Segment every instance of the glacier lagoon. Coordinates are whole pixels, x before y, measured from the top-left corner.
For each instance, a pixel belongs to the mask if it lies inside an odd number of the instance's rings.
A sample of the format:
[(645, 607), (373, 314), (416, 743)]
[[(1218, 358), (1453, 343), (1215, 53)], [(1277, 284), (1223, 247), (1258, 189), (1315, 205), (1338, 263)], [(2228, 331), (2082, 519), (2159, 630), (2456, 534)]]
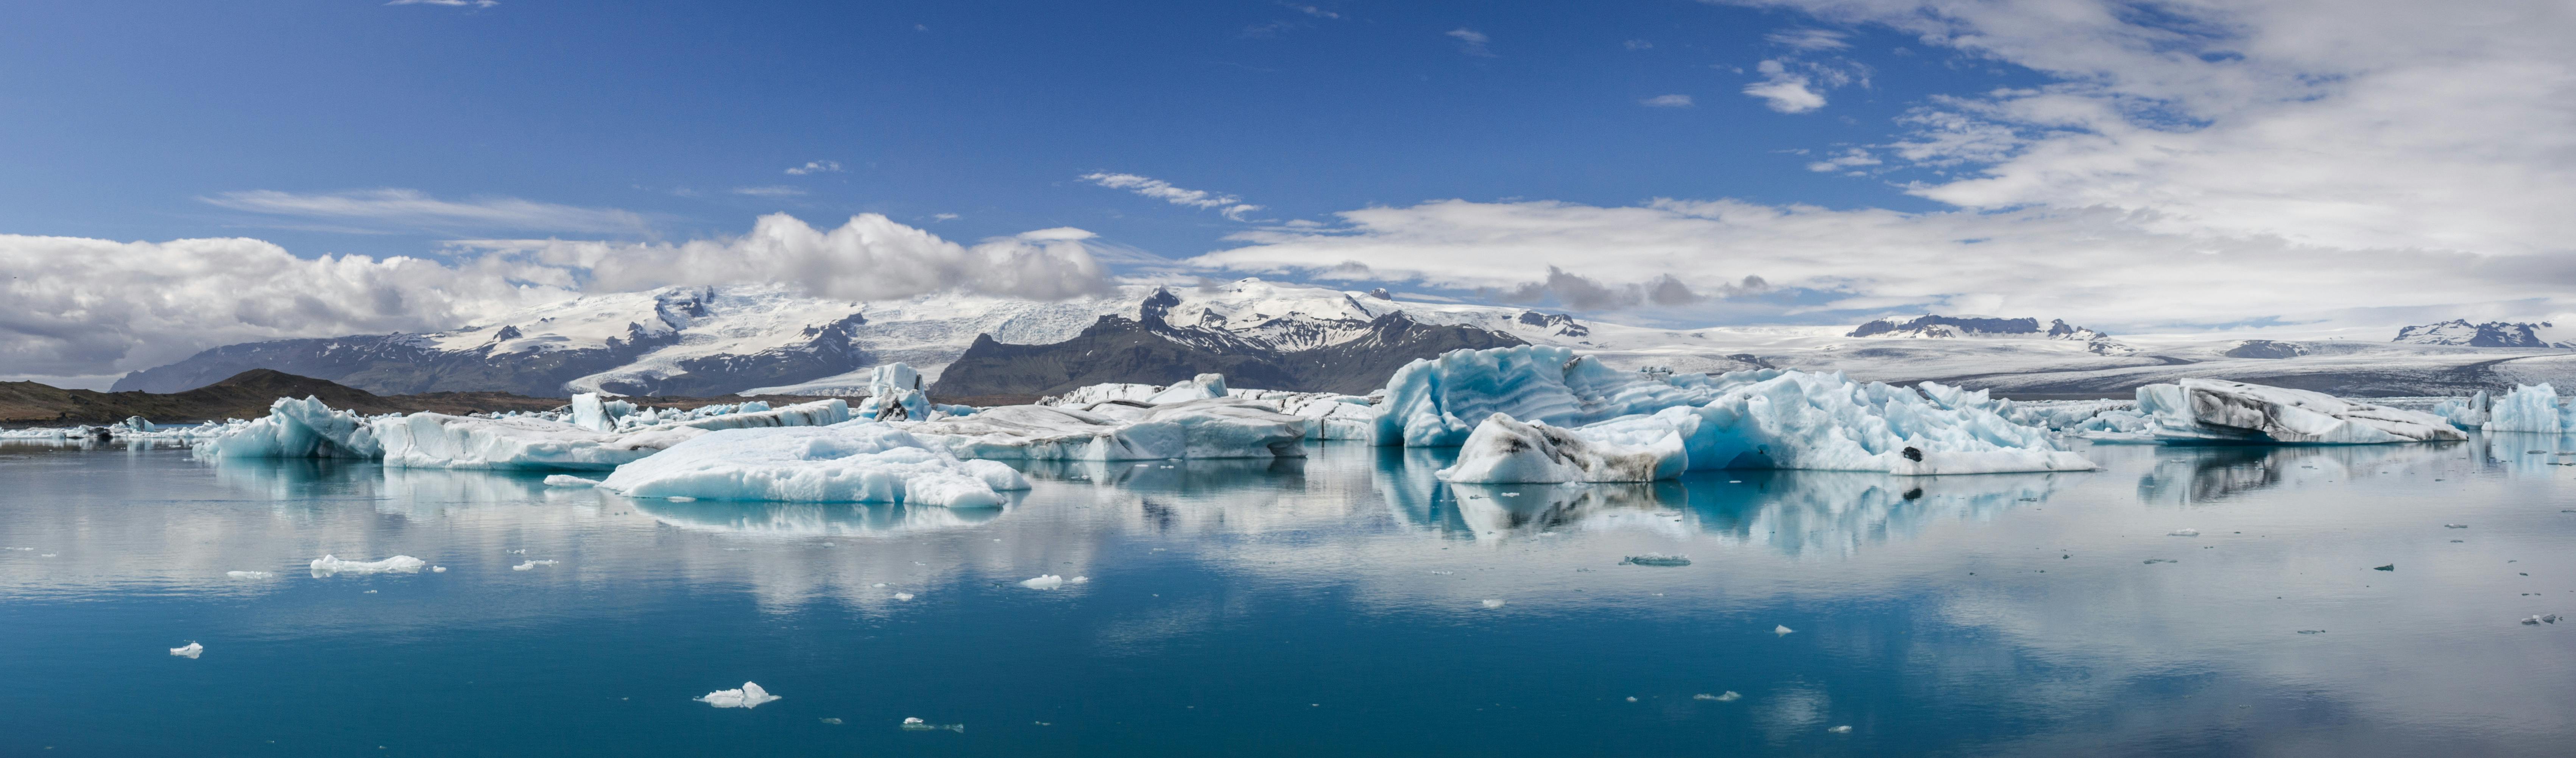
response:
[[(1306, 459), (1014, 464), (1032, 484), (996, 509), (671, 501), (544, 485), (543, 474), (395, 469), (332, 459), (201, 463), (173, 447), (0, 445), (0, 709), (0, 753), (67, 755), (570, 755), (706, 752), (799, 755), (1449, 754), (1472, 755), (2279, 753), (2363, 755), (2556, 753), (2576, 734), (2576, 621), (2520, 623), (2576, 609), (2576, 472), (2576, 437), (2486, 433), (2466, 442), (2336, 447), (2079, 447), (2102, 471), (1925, 477), (1830, 472), (1702, 471), (1657, 484), (1461, 485), (1436, 479), (1455, 451), (1310, 442)], [(316, 575), (309, 564), (328, 553), (348, 562), (419, 557), (419, 571)], [(749, 682), (782, 699), (736, 709), (696, 700)], [(1688, 565), (1621, 565), (1646, 554), (1688, 557)]]

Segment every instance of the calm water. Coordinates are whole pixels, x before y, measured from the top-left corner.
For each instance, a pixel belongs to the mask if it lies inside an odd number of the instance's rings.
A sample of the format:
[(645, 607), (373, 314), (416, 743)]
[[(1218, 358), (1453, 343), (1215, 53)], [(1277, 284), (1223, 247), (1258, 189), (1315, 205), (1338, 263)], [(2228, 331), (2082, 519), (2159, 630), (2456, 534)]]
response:
[[(536, 476), (400, 471), (334, 462), (212, 467), (171, 449), (0, 447), (0, 548), (0, 578), (0, 755), (1412, 755), (2011, 754), (2566, 755), (2576, 739), (2576, 621), (2526, 627), (2518, 618), (2576, 610), (2576, 466), (2551, 466), (2576, 440), (2519, 439), (2354, 448), (2090, 448), (2102, 473), (1925, 478), (1745, 471), (1641, 487), (1444, 487), (1430, 476), (1440, 456), (1333, 444), (1302, 461), (1032, 467), (1037, 489), (993, 510), (637, 501), (542, 486)], [(323, 553), (362, 559), (415, 555), (449, 572), (316, 578), (304, 566)], [(751, 680), (786, 698), (751, 710), (713, 708), (690, 699)], [(1686, 568), (1618, 565), (1648, 551), (1689, 555)], [(1040, 573), (1090, 579), (1052, 592), (1017, 586)], [(904, 731), (906, 716), (965, 731)], [(206, 646), (200, 660), (165, 653), (192, 640)], [(230, 570), (275, 571), (273, 580), (231, 580)]]

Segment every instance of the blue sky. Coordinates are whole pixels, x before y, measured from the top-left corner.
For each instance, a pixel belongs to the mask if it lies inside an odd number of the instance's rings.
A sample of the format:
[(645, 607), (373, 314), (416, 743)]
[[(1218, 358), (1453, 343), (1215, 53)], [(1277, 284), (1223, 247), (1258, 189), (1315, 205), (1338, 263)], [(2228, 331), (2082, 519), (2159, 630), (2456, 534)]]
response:
[(13, 3), (0, 16), (0, 377), (108, 377), (230, 341), (440, 329), (544, 301), (657, 286), (792, 280), (818, 296), (879, 300), (953, 289), (1035, 298), (1101, 291), (1111, 283), (1248, 276), (1523, 304), (1605, 320), (1664, 325), (1837, 324), (1908, 313), (2054, 318), (2105, 330), (2252, 334), (2478, 318), (2576, 323), (2576, 49), (2576, 7), (2561, 0), (2502, 0), (2458, 6), (2402, 0), (1657, 0), (1619, 3), (1147, 2), (786, 3), (305, 0), (300, 2)]
[[(1307, 218), (1358, 207), (1446, 199), (1542, 198), (1610, 206), (1669, 196), (1917, 210), (1942, 207), (1874, 179), (1809, 172), (1814, 153), (1889, 138), (1894, 118), (1933, 93), (2030, 84), (2038, 77), (1877, 30), (1838, 27), (1789, 12), (1670, 1), (1592, 6), (1478, 3), (644, 3), (589, 4), (519, 1), (488, 7), (327, 2), (20, 5), (8, 25), (22, 33), (0, 49), (0, 103), (17, 116), (1, 121), (0, 230), (129, 240), (251, 234), (303, 253), (426, 254), (444, 237), (588, 230), (450, 228), (433, 230), (244, 213), (204, 201), (237, 191), (316, 193), (401, 187), (448, 199), (494, 196), (640, 212), (661, 237), (739, 233), (755, 214), (783, 210), (819, 224), (870, 211), (965, 239), (1074, 225), (1167, 256), (1197, 255), (1242, 226), (1218, 215), (1107, 190), (1076, 179), (1095, 172), (1136, 173), (1266, 206), (1255, 218)], [(1824, 109), (1779, 114), (1743, 92), (1761, 61), (1800, 52), (1765, 37), (1808, 28), (1851, 34), (1834, 56), (1867, 66), (1869, 83), (1834, 90)], [(1690, 97), (1688, 108), (1640, 104), (1670, 94)], [(841, 170), (785, 174), (813, 160)]]

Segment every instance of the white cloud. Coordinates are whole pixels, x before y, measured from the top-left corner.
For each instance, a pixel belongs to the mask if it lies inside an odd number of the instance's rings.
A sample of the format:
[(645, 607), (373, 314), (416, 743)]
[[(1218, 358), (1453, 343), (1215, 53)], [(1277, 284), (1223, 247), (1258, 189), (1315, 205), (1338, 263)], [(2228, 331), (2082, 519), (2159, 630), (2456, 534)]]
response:
[(1875, 157), (1865, 148), (1849, 148), (1841, 153), (1820, 161), (1812, 162), (1807, 165), (1808, 170), (1819, 172), (1828, 172), (1866, 166), (1880, 165), (1882, 161)]
[(1127, 190), (1139, 195), (1163, 200), (1176, 205), (1217, 210), (1229, 219), (1242, 221), (1246, 213), (1260, 209), (1264, 206), (1243, 203), (1239, 196), (1177, 187), (1163, 180), (1131, 174), (1096, 172), (1079, 178), (1107, 188)]
[(1462, 27), (1445, 33), (1444, 35), (1460, 40), (1461, 51), (1471, 56), (1486, 57), (1494, 57), (1488, 46), (1490, 39), (1486, 34)]
[(1847, 49), (1851, 46), (1844, 40), (1845, 35), (1832, 31), (1817, 29), (1787, 29), (1770, 33), (1765, 36), (1767, 42), (1806, 51), (1826, 51)]
[(134, 242), (0, 234), (0, 316), (0, 361), (14, 376), (93, 377), (160, 365), (212, 346), (252, 340), (443, 329), (508, 310), (589, 292), (631, 291), (665, 285), (793, 282), (815, 296), (860, 300), (897, 298), (952, 289), (1045, 299), (1103, 291), (1107, 284), (1087, 231), (1058, 228), (961, 245), (874, 214), (857, 215), (837, 229), (823, 230), (781, 213), (761, 217), (746, 236), (669, 244), (555, 240), (458, 241), (448, 262), (407, 257), (327, 256), (303, 259), (270, 242), (243, 238)]
[(830, 173), (843, 171), (842, 165), (836, 161), (821, 160), (807, 162), (801, 166), (788, 168), (783, 172), (789, 175), (806, 175), (820, 173)]
[(1641, 39), (1631, 39), (1623, 42), (1623, 47), (1628, 50), (1642, 50), (1654, 48), (1654, 43)]
[(2576, 7), (2552, 0), (2505, 0), (2472, 4), (2326, 0), (2156, 3), (2151, 14), (2126, 1), (2074, 0), (1962, 3), (1903, 0), (1764, 0), (1755, 4), (1803, 9), (1835, 23), (1882, 25), (1977, 58), (2025, 67), (2054, 79), (2049, 85), (1935, 99), (1908, 119), (1909, 133), (1881, 151), (1889, 157), (1954, 172), (1911, 187), (1919, 195), (1969, 208), (2110, 207), (2152, 214), (2155, 228), (2176, 233), (2280, 236), (2294, 242), (2349, 248), (2420, 247), (2499, 255), (2567, 253), (2576, 237), (2576, 215), (2564, 212), (2576, 194), (2576, 73)]
[(441, 200), (410, 189), (380, 189), (332, 193), (301, 194), (266, 190), (230, 192), (201, 200), (220, 207), (270, 215), (364, 223), (413, 229), (463, 229), (593, 233), (638, 232), (648, 227), (642, 216), (625, 210), (579, 207), (504, 197), (479, 197), (461, 201)]
[(498, 0), (391, 0), (385, 4), (389, 6), (410, 5), (431, 5), (457, 7), (466, 7), (487, 8), (499, 5)]
[(1341, 225), (1320, 229), (1272, 227), (1232, 235), (1242, 246), (1195, 257), (1187, 263), (1239, 272), (1291, 275), (1317, 271), (1342, 261), (1365, 261), (1378, 277), (1439, 287), (1520, 292), (1534, 284), (1557, 292), (1550, 266), (1609, 288), (1647, 287), (1665, 275), (1696, 293), (1746, 292), (1748, 275), (1772, 287), (1807, 291), (1806, 305), (1780, 307), (1773, 315), (1910, 308), (2044, 315), (2108, 327), (2223, 323), (2267, 317), (2310, 318), (2361, 308), (2561, 299), (2576, 280), (2576, 261), (2550, 256), (2480, 258), (2460, 254), (2384, 247), (2352, 249), (2303, 245), (2270, 236), (2224, 236), (2163, 231), (2158, 216), (2106, 208), (1924, 213), (1764, 205), (1732, 201), (1660, 201), (1628, 208), (1549, 202), (1483, 203), (1453, 200), (1343, 212)]
[(1282, 6), (1305, 14), (1310, 16), (1327, 19), (1340, 19), (1340, 14), (1313, 5), (1282, 2)]
[(1639, 104), (1651, 107), (1674, 108), (1686, 108), (1693, 106), (1693, 100), (1690, 95), (1682, 94), (1668, 94), (1639, 100)]
[(759, 197), (778, 197), (799, 196), (807, 194), (806, 190), (791, 186), (774, 185), (768, 186), (736, 187), (729, 191), (734, 194)]
[(1805, 113), (1822, 107), (1827, 103), (1822, 94), (1810, 87), (1810, 80), (1806, 75), (1790, 72), (1780, 60), (1763, 60), (1756, 69), (1765, 76), (1765, 80), (1748, 85), (1743, 89), (1744, 93), (1764, 100), (1769, 108), (1784, 113)]
[(931, 218), (936, 222), (943, 222), (960, 218), (960, 215), (955, 213), (936, 213)]

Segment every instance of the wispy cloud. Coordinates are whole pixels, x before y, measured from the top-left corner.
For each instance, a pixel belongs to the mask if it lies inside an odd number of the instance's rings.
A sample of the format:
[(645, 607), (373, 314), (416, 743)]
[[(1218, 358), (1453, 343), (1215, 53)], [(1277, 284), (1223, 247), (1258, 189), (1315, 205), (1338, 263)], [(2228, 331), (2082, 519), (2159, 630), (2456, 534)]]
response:
[(1245, 204), (1239, 196), (1177, 187), (1166, 181), (1138, 175), (1102, 172), (1083, 175), (1081, 179), (1106, 188), (1127, 190), (1136, 194), (1163, 200), (1172, 204), (1205, 209), (1215, 209), (1229, 219), (1242, 221), (1245, 213), (1263, 208), (1259, 205)]
[(1693, 97), (1686, 94), (1667, 94), (1643, 99), (1638, 102), (1648, 107), (1669, 108), (1686, 108), (1694, 105)]
[(620, 209), (578, 207), (507, 197), (477, 197), (464, 200), (439, 200), (415, 189), (385, 189), (303, 194), (269, 190), (256, 190), (224, 193), (200, 199), (216, 206), (255, 213), (303, 218), (360, 221), (418, 229), (505, 229), (512, 230), (617, 233), (644, 231), (649, 226), (640, 214)]
[(836, 161), (822, 160), (808, 162), (801, 166), (788, 168), (784, 173), (791, 175), (807, 175), (819, 173), (834, 173), (843, 171), (842, 165)]
[(1767, 42), (1806, 51), (1825, 51), (1846, 49), (1850, 47), (1842, 33), (1819, 29), (1801, 28), (1779, 30), (1765, 35)]
[(1652, 42), (1641, 39), (1630, 39), (1623, 42), (1623, 47), (1628, 50), (1642, 50), (1651, 49), (1655, 46)]
[(777, 197), (800, 196), (807, 194), (806, 190), (797, 187), (778, 185), (758, 186), (738, 187), (728, 190), (733, 194), (760, 197)]
[(498, 0), (392, 0), (384, 4), (388, 6), (409, 5), (430, 5), (454, 7), (463, 7), (486, 8), (493, 7), (499, 4)]
[(1279, 5), (1310, 16), (1327, 19), (1340, 19), (1340, 14), (1314, 5), (1283, 2)]
[(1763, 60), (1757, 68), (1766, 78), (1762, 81), (1747, 85), (1742, 92), (1764, 100), (1770, 109), (1783, 113), (1803, 113), (1822, 108), (1826, 103), (1824, 96), (1810, 85), (1811, 81), (1805, 74), (1791, 71), (1780, 60)]
[(935, 222), (943, 222), (960, 218), (960, 215), (955, 213), (938, 213), (933, 215), (932, 218)]
[(1460, 40), (1461, 51), (1471, 56), (1486, 57), (1495, 57), (1488, 46), (1490, 39), (1488, 35), (1474, 30), (1462, 27), (1445, 33), (1444, 35)]

